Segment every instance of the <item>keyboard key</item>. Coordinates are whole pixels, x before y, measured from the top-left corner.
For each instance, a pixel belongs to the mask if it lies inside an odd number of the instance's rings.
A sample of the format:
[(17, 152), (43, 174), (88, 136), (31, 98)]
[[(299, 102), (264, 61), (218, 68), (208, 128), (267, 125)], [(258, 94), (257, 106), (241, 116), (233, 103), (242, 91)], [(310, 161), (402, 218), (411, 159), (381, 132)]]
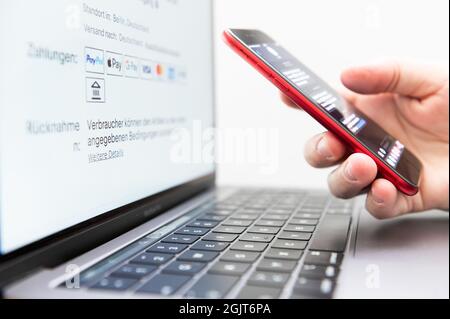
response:
[(322, 214), (316, 213), (308, 213), (300, 212), (295, 215), (296, 218), (307, 219), (319, 219), (321, 215)]
[(241, 234), (245, 231), (246, 227), (230, 226), (220, 226), (214, 229), (214, 233), (220, 233), (237, 234)]
[(297, 211), (297, 214), (315, 214), (319, 216), (319, 217), (303, 217), (306, 218), (320, 218), (321, 213), (323, 212), (324, 208), (324, 206), (320, 206), (322, 207), (303, 207)]
[(220, 222), (226, 219), (227, 217), (228, 216), (218, 215), (206, 214), (198, 218), (198, 220), (205, 221), (209, 221)]
[(302, 232), (307, 232), (312, 233), (315, 229), (315, 227), (313, 226), (300, 225), (288, 224), (284, 229), (285, 231)]
[(241, 291), (237, 297), (239, 299), (277, 299), (280, 295), (282, 290), (278, 288), (273, 288), (254, 286), (245, 286)]
[(223, 222), (222, 225), (227, 226), (236, 226), (247, 227), (251, 225), (252, 223), (252, 221), (250, 220), (242, 220), (234, 219), (230, 219)]
[(255, 227), (251, 227), (248, 231), (249, 233), (253, 233), (270, 234), (277, 234), (280, 230), (280, 228), (278, 227), (271, 227), (257, 226), (253, 226)]
[(193, 227), (185, 227), (181, 229), (175, 232), (177, 233), (175, 234), (192, 235), (200, 236), (204, 235), (209, 232), (209, 229), (205, 228)]
[(265, 258), (260, 261), (260, 262), (257, 267), (258, 270), (266, 271), (283, 272), (291, 272), (296, 267), (297, 263), (298, 262), (288, 260), (272, 259)]
[(141, 265), (137, 265), (129, 264), (127, 265), (121, 266), (118, 270), (114, 271), (111, 275), (113, 277), (125, 278), (129, 278), (140, 279), (150, 274), (156, 270), (158, 268), (155, 266)]
[(184, 244), (178, 244), (162, 243), (158, 243), (148, 249), (147, 252), (149, 252), (170, 253), (175, 254), (180, 252), (186, 249), (188, 246)]
[(151, 279), (138, 290), (138, 292), (143, 293), (147, 293), (160, 294), (166, 296), (172, 295), (182, 287), (191, 277), (189, 276), (172, 275), (166, 274), (160, 274)]
[(323, 211), (324, 207), (325, 208), (328, 201), (329, 200), (324, 200), (326, 201), (307, 201), (302, 205), (301, 209), (306, 211), (311, 210), (319, 210)]
[(122, 278), (106, 277), (108, 278), (104, 278), (90, 288), (97, 289), (102, 289), (113, 290), (122, 291), (126, 290), (136, 284), (139, 281), (136, 279), (126, 278)]
[(212, 209), (210, 213), (214, 215), (218, 215), (227, 216), (232, 214), (233, 212), (232, 210), (222, 209)]
[(295, 260), (299, 260), (302, 256), (303, 252), (299, 250), (284, 249), (270, 248), (265, 255), (265, 257), (269, 258), (278, 259)]
[(199, 242), (198, 242), (190, 249), (194, 250), (211, 251), (215, 251), (219, 252), (224, 250), (225, 249), (229, 246), (229, 244), (224, 242), (201, 241)]
[(353, 202), (351, 201), (342, 201), (341, 203), (335, 202), (334, 203), (332, 202), (327, 210), (327, 214), (341, 214), (348, 215), (352, 213), (353, 209)]
[(258, 226), (269, 226), (280, 227), (284, 225), (285, 221), (266, 220), (265, 220), (258, 220), (255, 225)]
[(352, 211), (350, 210), (334, 209), (330, 209), (325, 213), (329, 214), (338, 215), (351, 215)]
[(233, 211), (239, 208), (239, 206), (229, 204), (221, 203), (216, 203), (215, 206), (216, 209), (222, 209), (231, 210)]
[(246, 233), (240, 237), (240, 241), (244, 241), (261, 242), (265, 242), (267, 243), (272, 241), (274, 237), (273, 235), (257, 234)]
[(310, 296), (316, 298), (331, 298), (335, 287), (335, 285), (333, 281), (329, 279), (325, 279), (319, 280), (315, 279), (311, 279), (303, 277), (299, 277), (294, 286), (294, 294), (301, 296)]
[(183, 275), (195, 275), (205, 267), (205, 263), (191, 262), (174, 261), (166, 267), (163, 271), (165, 273), (173, 273)]
[(335, 198), (330, 204), (330, 208), (352, 209), (353, 207), (353, 201), (346, 200), (342, 199), (337, 199)]
[(318, 265), (304, 264), (301, 270), (300, 275), (301, 277), (317, 279), (328, 278), (332, 279), (336, 277), (338, 272), (337, 268), (333, 266), (322, 266)]
[(330, 208), (325, 212), (328, 214), (338, 214), (347, 215), (351, 215), (352, 211), (352, 209), (340, 208)]
[(241, 275), (245, 273), (248, 269), (250, 266), (250, 264), (242, 263), (227, 262), (219, 261), (212, 266), (209, 271), (211, 273), (221, 274), (226, 275)]
[(344, 252), (346, 246), (348, 233), (349, 232), (351, 217), (344, 215), (326, 215), (322, 221), (321, 225), (317, 230), (312, 240), (310, 249), (313, 250), (327, 251)]
[(244, 211), (247, 210), (262, 212), (264, 212), (266, 209), (267, 208), (267, 204), (261, 203), (262, 204), (256, 203), (251, 203), (244, 205)]
[(290, 224), (299, 225), (303, 225), (316, 226), (318, 222), (318, 219), (307, 219), (293, 218), (290, 220)]
[(307, 245), (307, 241), (291, 240), (287, 240), (279, 239), (275, 241), (272, 246), (274, 248), (292, 249), (299, 250), (303, 250), (305, 249)]
[(242, 209), (238, 209), (236, 212), (236, 214), (248, 214), (255, 215), (259, 215), (264, 211), (261, 209), (249, 209), (246, 208)]
[(204, 240), (211, 241), (230, 242), (234, 241), (238, 236), (233, 234), (212, 233), (211, 233), (210, 233), (203, 237)]
[(275, 205), (279, 208), (290, 212), (289, 214), (293, 211), (298, 207), (298, 204), (292, 204), (280, 202)]
[(234, 214), (233, 217), (234, 219), (245, 220), (249, 220), (253, 221), (259, 218), (259, 215), (255, 214), (245, 214), (239, 213), (241, 214)]
[(344, 256), (340, 253), (335, 252), (315, 251), (308, 251), (308, 252), (305, 258), (305, 263), (309, 264), (320, 265), (340, 265)]
[(189, 298), (199, 298), (216, 299), (223, 298), (231, 289), (235, 285), (239, 279), (239, 277), (233, 276), (227, 276), (211, 274), (206, 274), (198, 280), (198, 282), (187, 292), (185, 296)]
[(255, 252), (241, 251), (234, 251), (230, 250), (225, 253), (220, 259), (223, 261), (238, 262), (243, 262), (250, 263), (255, 261), (260, 255), (260, 254)]
[(268, 220), (281, 220), (285, 221), (289, 219), (290, 217), (290, 215), (274, 214), (265, 214), (263, 217), (263, 219)]
[(290, 276), (290, 274), (283, 273), (267, 272), (255, 271), (251, 276), (249, 280), (248, 279), (248, 284), (257, 286), (282, 287), (285, 285), (288, 280)]
[(166, 263), (174, 257), (174, 256), (170, 254), (160, 253), (143, 253), (131, 260), (130, 263), (136, 264), (155, 265), (157, 266), (162, 265)]
[(210, 228), (213, 228), (217, 226), (218, 224), (218, 222), (211, 221), (197, 220), (187, 225), (187, 226), (192, 227)]
[(267, 210), (266, 213), (271, 214), (291, 214), (293, 210), (291, 209), (285, 209), (275, 208), (271, 208)]
[(293, 232), (283, 231), (282, 233), (278, 235), (278, 238), (282, 239), (295, 240), (300, 240), (307, 241), (311, 238), (312, 234), (311, 233), (297, 232)]
[(267, 247), (267, 244), (265, 243), (252, 242), (238, 241), (230, 248), (233, 250), (238, 250), (247, 251), (260, 252), (264, 251)]
[(187, 244), (191, 244), (198, 240), (201, 237), (189, 235), (182, 235), (172, 234), (174, 235), (170, 235), (164, 238), (161, 242), (166, 243), (174, 243)]
[(319, 196), (321, 197), (311, 196), (309, 197), (302, 206), (302, 210), (304, 208), (322, 208), (326, 206), (330, 199), (328, 195), (324, 196)]
[(206, 262), (209, 262), (215, 259), (218, 255), (218, 253), (209, 251), (204, 251), (188, 250), (179, 257), (178, 256), (177, 260), (184, 261)]

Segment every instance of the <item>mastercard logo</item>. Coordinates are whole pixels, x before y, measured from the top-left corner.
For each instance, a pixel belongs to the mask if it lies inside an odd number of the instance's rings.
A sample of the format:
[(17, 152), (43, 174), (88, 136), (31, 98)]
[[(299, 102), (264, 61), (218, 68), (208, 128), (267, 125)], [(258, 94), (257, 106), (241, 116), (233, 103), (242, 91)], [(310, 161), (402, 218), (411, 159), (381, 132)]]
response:
[(156, 73), (158, 76), (162, 76), (164, 73), (164, 69), (162, 65), (161, 64), (157, 64), (156, 67)]

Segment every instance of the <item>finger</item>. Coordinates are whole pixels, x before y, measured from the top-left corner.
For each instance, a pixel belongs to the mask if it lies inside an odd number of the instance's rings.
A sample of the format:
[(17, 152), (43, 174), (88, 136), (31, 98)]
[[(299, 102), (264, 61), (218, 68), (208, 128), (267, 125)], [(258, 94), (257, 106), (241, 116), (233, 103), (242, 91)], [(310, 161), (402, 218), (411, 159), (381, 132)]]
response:
[(298, 109), (302, 110), (302, 108), (300, 107), (292, 101), (292, 99), (286, 95), (284, 93), (280, 92), (280, 96), (282, 100), (287, 106)]
[(317, 168), (321, 168), (333, 166), (339, 163), (348, 153), (346, 146), (331, 133), (329, 132), (325, 132), (314, 137), (308, 141), (305, 147), (305, 158), (310, 165)]
[(377, 167), (374, 161), (368, 156), (364, 154), (356, 153), (350, 156), (343, 164), (330, 174), (328, 182), (330, 190), (334, 196), (345, 199), (353, 197), (360, 194), (368, 186), (375, 180), (377, 173)]
[(379, 219), (383, 219), (392, 218), (398, 216), (407, 212), (408, 208), (407, 201), (404, 195), (400, 193), (392, 183), (384, 179), (377, 179), (372, 185), (369, 193), (366, 200), (366, 207), (369, 212), (375, 217)]
[(376, 94), (386, 92), (393, 92), (417, 98), (423, 98), (440, 90), (446, 81), (446, 76), (442, 73), (434, 70), (433, 66), (418, 65), (411, 63), (403, 63), (395, 61), (389, 61), (365, 66), (351, 68), (344, 71), (341, 76), (342, 83), (349, 89), (355, 92), (363, 94)]

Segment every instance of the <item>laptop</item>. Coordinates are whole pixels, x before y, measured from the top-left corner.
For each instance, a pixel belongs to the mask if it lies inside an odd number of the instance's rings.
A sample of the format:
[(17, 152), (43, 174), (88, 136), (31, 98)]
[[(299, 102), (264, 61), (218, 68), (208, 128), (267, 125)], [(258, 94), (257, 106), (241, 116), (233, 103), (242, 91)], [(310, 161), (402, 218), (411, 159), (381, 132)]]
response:
[(366, 212), (362, 198), (346, 201), (333, 198), (326, 190), (216, 187), (211, 134), (201, 134), (197, 127), (214, 128), (213, 8), (210, 0), (184, 0), (108, 1), (88, 0), (81, 2), (48, 0), (26, 1), (7, 0), (0, 3), (1, 74), (0, 79), (0, 284), (4, 298), (295, 298), (402, 298), (406, 297), (445, 298), (449, 297), (448, 236), (448, 213), (430, 212), (383, 222), (375, 220)]

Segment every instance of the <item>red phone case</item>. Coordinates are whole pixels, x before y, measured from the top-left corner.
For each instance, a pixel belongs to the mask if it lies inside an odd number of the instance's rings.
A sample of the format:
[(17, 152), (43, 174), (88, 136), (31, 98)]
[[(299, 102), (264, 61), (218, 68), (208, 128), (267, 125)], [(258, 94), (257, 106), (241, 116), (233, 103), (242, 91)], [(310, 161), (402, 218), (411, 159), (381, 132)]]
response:
[(418, 191), (418, 187), (412, 185), (406, 181), (395, 172), (369, 150), (359, 143), (353, 136), (343, 129), (332, 119), (321, 111), (310, 101), (297, 90), (293, 87), (281, 76), (267, 65), (256, 55), (230, 33), (224, 30), (223, 35), (225, 41), (230, 47), (277, 87), (296, 104), (309, 114), (328, 130), (338, 137), (351, 149), (356, 153), (362, 153), (371, 157), (377, 165), (379, 176), (388, 180), (394, 184), (398, 190), (409, 196), (415, 195)]

